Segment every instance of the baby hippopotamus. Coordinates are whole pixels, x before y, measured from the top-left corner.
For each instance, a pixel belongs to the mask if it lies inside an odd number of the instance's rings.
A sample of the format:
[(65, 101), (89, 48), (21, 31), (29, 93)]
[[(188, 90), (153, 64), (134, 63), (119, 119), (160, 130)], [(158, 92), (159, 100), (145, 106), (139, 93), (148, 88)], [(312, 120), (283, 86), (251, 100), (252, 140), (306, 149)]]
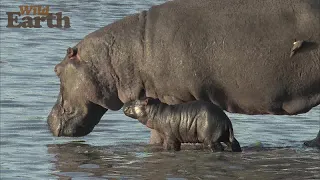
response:
[(179, 151), (181, 147), (181, 143), (204, 143), (204, 145), (209, 147), (212, 151), (223, 151), (224, 149), (220, 142), (224, 142), (233, 152), (240, 152), (242, 151), (239, 143), (234, 136), (232, 124), (230, 120), (220, 107), (211, 103), (203, 101), (194, 101), (186, 103), (174, 105), (169, 105), (161, 102), (157, 99), (148, 97), (142, 100), (136, 100), (125, 103), (123, 109), (125, 115), (132, 118), (137, 119), (143, 124), (152, 129), (154, 129), (162, 135), (164, 139), (164, 149), (169, 150), (173, 149)]

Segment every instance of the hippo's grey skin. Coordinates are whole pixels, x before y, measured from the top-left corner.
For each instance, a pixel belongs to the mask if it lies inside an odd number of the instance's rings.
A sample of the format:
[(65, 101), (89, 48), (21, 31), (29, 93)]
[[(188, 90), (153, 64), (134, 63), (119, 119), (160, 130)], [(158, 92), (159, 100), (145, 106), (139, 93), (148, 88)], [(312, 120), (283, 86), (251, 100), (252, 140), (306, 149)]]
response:
[(155, 102), (155, 99), (147, 97), (143, 100), (135, 100), (124, 104), (123, 109), (124, 114), (132, 118), (137, 119), (143, 124), (152, 129), (156, 130), (164, 139), (164, 147), (167, 151), (172, 149), (179, 151), (182, 143), (204, 143), (204, 145), (208, 145), (212, 151), (220, 151), (224, 149), (220, 142), (224, 142), (233, 152), (241, 152), (241, 148), (239, 143), (234, 136), (232, 124), (230, 120), (220, 107), (209, 102), (201, 101), (194, 101), (182, 104), (170, 105), (159, 102), (161, 101)]
[[(126, 17), (88, 35), (76, 45), (77, 52), (65, 57), (63, 61), (56, 66), (55, 70), (60, 80), (60, 94), (56, 103), (48, 117), (48, 122), (50, 129), (55, 136), (82, 136), (91, 132), (102, 116), (108, 109), (119, 110), (125, 102), (147, 96), (157, 98), (168, 104), (174, 104), (197, 100), (204, 100), (218, 105), (223, 109), (233, 113), (257, 114), (293, 115), (307, 112), (320, 103), (320, 5), (318, 0), (283, 0), (275, 1), (267, 0), (263, 1), (249, 0), (178, 0), (167, 2), (161, 5), (153, 7), (146, 11)], [(303, 42), (302, 46), (295, 50), (294, 55), (290, 56), (295, 39)], [(161, 143), (161, 139), (156, 133), (152, 132), (151, 143)], [(320, 138), (306, 144), (320, 146)]]

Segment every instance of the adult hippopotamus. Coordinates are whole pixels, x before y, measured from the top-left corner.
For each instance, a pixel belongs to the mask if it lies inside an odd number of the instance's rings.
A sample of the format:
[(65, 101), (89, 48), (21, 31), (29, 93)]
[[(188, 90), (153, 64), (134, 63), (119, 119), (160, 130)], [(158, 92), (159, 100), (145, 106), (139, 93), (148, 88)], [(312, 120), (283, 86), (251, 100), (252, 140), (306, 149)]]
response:
[[(168, 104), (176, 104), (196, 100), (208, 101), (218, 105), (225, 110), (232, 113), (255, 114), (293, 115), (307, 112), (320, 103), (320, 5), (318, 0), (245, 1), (237, 0), (176, 0), (152, 7), (147, 11), (131, 15), (104, 27), (88, 35), (74, 47), (69, 49), (67, 54), (61, 63), (56, 65), (55, 71), (60, 80), (60, 92), (57, 101), (48, 117), (48, 125), (54, 136), (84, 136), (91, 132), (107, 110), (119, 110), (126, 102), (146, 96), (156, 98)], [(150, 143), (162, 143), (161, 137), (152, 130)], [(311, 141), (306, 141), (306, 145), (320, 147), (320, 130), (318, 137)]]

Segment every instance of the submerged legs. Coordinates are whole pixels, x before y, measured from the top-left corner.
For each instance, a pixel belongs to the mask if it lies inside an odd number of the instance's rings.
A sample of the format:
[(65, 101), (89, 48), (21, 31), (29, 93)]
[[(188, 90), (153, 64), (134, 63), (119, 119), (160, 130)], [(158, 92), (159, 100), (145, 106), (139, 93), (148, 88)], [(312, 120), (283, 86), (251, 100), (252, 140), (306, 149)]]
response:
[(310, 147), (316, 147), (320, 149), (320, 129), (317, 136), (315, 139), (309, 141), (305, 141), (304, 144), (305, 146)]

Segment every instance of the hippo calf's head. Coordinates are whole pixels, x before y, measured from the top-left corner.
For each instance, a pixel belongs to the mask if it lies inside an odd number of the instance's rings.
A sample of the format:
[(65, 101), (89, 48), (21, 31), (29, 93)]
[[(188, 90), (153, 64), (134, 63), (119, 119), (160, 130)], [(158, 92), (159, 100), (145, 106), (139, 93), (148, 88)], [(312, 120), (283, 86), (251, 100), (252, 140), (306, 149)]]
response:
[(123, 109), (124, 114), (127, 116), (132, 118), (141, 120), (147, 118), (150, 106), (151, 105), (162, 103), (157, 99), (155, 99), (148, 97), (141, 100), (136, 100), (130, 101), (124, 104)]
[(145, 100), (136, 100), (125, 103), (123, 107), (123, 111), (126, 116), (136, 119), (141, 118), (145, 118), (147, 115), (146, 111), (146, 107), (148, 103), (147, 99)]
[(49, 114), (47, 121), (49, 127), (54, 136), (85, 136), (91, 132), (96, 124), (98, 124), (102, 116), (108, 109), (117, 110), (121, 108), (122, 103), (117, 96), (116, 90), (111, 90), (112, 85), (101, 83), (97, 76), (99, 70), (92, 67), (92, 60), (88, 60), (88, 56), (79, 53), (78, 48), (69, 48), (65, 59), (55, 67), (55, 71), (60, 80), (60, 92), (56, 103)]

